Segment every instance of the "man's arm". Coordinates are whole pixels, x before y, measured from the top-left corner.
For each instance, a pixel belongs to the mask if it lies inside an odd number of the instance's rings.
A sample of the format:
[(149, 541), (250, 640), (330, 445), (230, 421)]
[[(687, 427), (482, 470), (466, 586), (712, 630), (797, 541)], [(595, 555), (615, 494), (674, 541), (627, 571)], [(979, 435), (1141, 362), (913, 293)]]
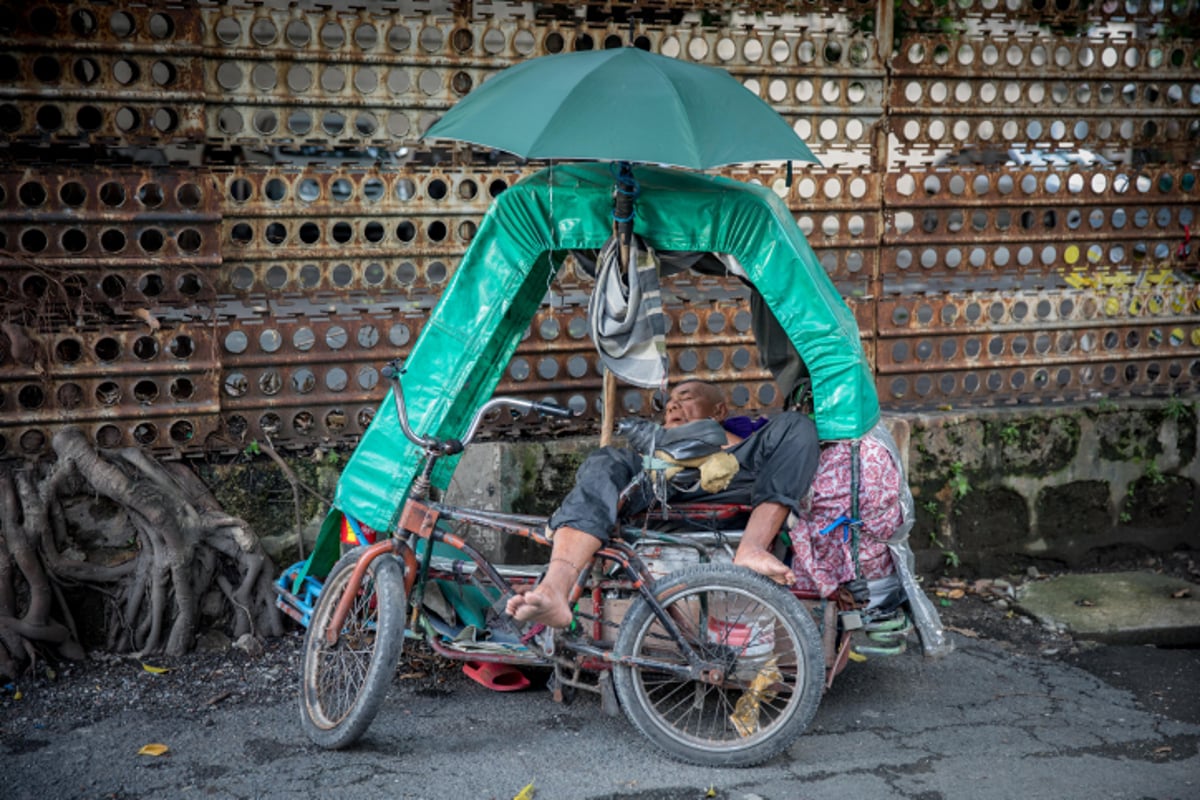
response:
[(734, 563), (749, 568), (785, 585), (795, 582), (793, 572), (771, 552), (773, 543), (785, 524), (789, 511), (801, 513), (801, 502), (809, 490), (819, 462), (819, 446), (815, 426), (809, 417), (795, 412), (787, 412), (777, 417), (747, 440), (738, 457), (742, 467), (755, 476), (751, 499), (754, 507), (735, 556)]

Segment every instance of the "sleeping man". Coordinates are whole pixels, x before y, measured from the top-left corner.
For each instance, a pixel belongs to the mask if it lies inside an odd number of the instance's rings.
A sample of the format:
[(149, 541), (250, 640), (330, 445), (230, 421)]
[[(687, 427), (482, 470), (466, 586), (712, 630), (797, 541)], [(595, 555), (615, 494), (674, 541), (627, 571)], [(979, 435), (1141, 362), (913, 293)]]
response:
[[(678, 502), (702, 500), (744, 504), (753, 507), (733, 561), (787, 586), (796, 580), (792, 570), (771, 553), (772, 544), (791, 512), (800, 515), (818, 465), (819, 447), (815, 425), (807, 415), (785, 411), (757, 430), (733, 432), (731, 422), (718, 430), (715, 426), (727, 420), (728, 408), (721, 390), (712, 383), (691, 378), (673, 387), (664, 411), (663, 439), (684, 426), (726, 439), (719, 449), (728, 454), (726, 474), (715, 480), (722, 488), (668, 489), (668, 499)], [(515, 619), (560, 628), (571, 624), (570, 594), (579, 575), (615, 529), (622, 492), (643, 469), (643, 455), (634, 449), (603, 447), (589, 455), (577, 473), (575, 485), (549, 520), (552, 542), (551, 560), (541, 582), (529, 590), (509, 599), (506, 609)], [(648, 507), (652, 498), (637, 490), (626, 498), (622, 511), (631, 515)]]

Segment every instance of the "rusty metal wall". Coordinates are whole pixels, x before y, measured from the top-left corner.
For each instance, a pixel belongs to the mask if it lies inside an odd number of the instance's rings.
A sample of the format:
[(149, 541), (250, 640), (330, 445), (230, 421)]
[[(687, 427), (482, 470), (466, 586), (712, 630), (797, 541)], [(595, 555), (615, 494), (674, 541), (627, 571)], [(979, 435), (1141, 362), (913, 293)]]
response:
[[(416, 138), (444, 110), (499, 69), (529, 56), (627, 44), (727, 69), (777, 108), (826, 164), (798, 171), (791, 187), (781, 165), (741, 165), (726, 174), (770, 186), (785, 199), (859, 321), (885, 407), (900, 409), (1039, 403), (1132, 395), (1194, 395), (1200, 382), (1200, 300), (1192, 245), (1200, 154), (1200, 63), (1196, 2), (1022, 3), (1001, 0), (805, 3), (196, 3), (8, 2), (0, 13), (0, 457), (38, 455), (61, 424), (82, 424), (101, 446), (140, 445), (168, 453), (239, 449), (257, 438), (288, 446), (345, 444), (361, 434), (382, 394), (378, 370), (384, 360), (407, 351), (494, 197), (537, 166), (463, 146), (429, 147)], [(734, 281), (673, 277), (666, 287), (672, 369), (720, 379), (738, 407), (752, 413), (780, 402), (753, 351), (745, 290)], [(585, 327), (588, 278), (567, 265), (508, 369), (501, 391), (556, 399), (582, 412), (572, 431), (594, 426), (601, 378)], [(1105, 160), (1054, 167), (1004, 163), (1032, 150), (1107, 154)], [(650, 410), (650, 393), (626, 389), (620, 403), (630, 414)], [(525, 422), (496, 433), (535, 435)], [(1001, 163), (970, 164), (980, 152)]]

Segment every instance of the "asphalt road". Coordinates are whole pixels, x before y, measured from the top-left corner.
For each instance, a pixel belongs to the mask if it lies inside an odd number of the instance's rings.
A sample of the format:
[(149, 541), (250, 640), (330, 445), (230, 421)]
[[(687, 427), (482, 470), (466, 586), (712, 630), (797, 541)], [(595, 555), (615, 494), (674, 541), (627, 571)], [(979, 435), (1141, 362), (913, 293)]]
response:
[[(499, 798), (507, 800), (532, 783), (536, 800), (690, 800), (708, 797), (753, 800), (880, 798), (1003, 798), (1200, 798), (1200, 720), (1170, 718), (1140, 705), (1133, 694), (1059, 660), (1021, 655), (993, 642), (956, 637), (957, 652), (933, 662), (915, 653), (850, 666), (825, 696), (812, 727), (785, 755), (757, 768), (729, 770), (685, 766), (657, 753), (624, 718), (603, 716), (597, 699), (586, 694), (569, 705), (556, 705), (545, 691), (496, 694), (462, 678), (436, 686), (397, 680), (378, 718), (357, 747), (343, 752), (322, 752), (300, 732), (295, 698), (266, 703), (221, 703), (200, 709), (123, 710), (73, 730), (8, 720), (0, 764), (0, 795), (9, 800), (85, 798)], [(168, 744), (169, 753), (156, 757), (136, 754), (147, 741)]]

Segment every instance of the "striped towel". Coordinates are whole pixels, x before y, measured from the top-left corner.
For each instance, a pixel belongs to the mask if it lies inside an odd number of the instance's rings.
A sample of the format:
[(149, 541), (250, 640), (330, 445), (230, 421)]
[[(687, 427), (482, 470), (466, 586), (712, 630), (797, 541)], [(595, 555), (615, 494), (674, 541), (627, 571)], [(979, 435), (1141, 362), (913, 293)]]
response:
[(601, 249), (597, 263), (596, 285), (589, 304), (589, 323), (592, 337), (603, 364), (619, 378), (628, 383), (645, 388), (659, 388), (665, 385), (668, 370), (664, 322), (659, 283), (659, 259), (640, 237), (632, 237), (628, 267), (623, 271), (620, 265), (617, 240), (614, 235)]

